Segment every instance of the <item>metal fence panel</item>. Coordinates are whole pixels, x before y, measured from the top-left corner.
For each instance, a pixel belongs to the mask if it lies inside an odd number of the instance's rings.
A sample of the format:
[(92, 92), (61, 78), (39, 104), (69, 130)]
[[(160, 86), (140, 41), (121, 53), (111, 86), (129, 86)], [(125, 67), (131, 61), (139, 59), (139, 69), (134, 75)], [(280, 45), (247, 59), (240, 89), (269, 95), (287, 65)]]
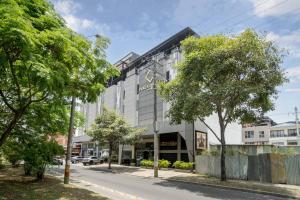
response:
[(287, 180), (287, 184), (298, 185), (300, 185), (300, 155), (295, 155), (297, 156), (290, 156), (286, 157), (285, 161), (286, 171)]
[(258, 156), (254, 155), (252, 156), (248, 156), (248, 170), (247, 172), (248, 176), (248, 180), (257, 181), (261, 180), (260, 179), (259, 170), (259, 160)]
[(273, 183), (286, 183), (286, 178), (285, 161), (285, 155), (277, 154), (270, 154), (271, 173), (272, 184)]
[(271, 183), (272, 182), (271, 177), (271, 169), (270, 154), (260, 154), (258, 155), (259, 163), (259, 173), (260, 181), (263, 182)]

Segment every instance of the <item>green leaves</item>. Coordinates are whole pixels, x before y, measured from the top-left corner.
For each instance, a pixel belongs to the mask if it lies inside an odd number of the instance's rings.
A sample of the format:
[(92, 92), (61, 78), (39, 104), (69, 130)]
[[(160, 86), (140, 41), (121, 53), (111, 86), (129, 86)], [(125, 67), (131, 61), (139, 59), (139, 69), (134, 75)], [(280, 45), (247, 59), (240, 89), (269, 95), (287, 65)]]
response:
[(59, 101), (65, 98), (69, 98), (73, 96), (85, 102), (93, 102), (104, 91), (106, 83), (109, 77), (118, 75), (118, 70), (106, 61), (105, 51), (109, 43), (109, 39), (98, 36), (94, 44), (83, 36), (76, 33), (67, 27), (64, 20), (55, 12), (52, 5), (46, 0), (2, 0), (0, 4), (0, 92), (0, 106), (4, 107), (3, 109), (11, 113), (7, 114), (0, 113), (0, 118), (6, 117), (7, 127), (4, 126), (0, 135), (0, 146), (16, 125), (17, 121), (21, 119), (28, 109), (36, 103), (46, 103), (52, 101)]
[(253, 120), (269, 110), (273, 109), (273, 102), (278, 92), (276, 88), (285, 82), (286, 79), (280, 66), (282, 60), (282, 56), (276, 46), (261, 36), (251, 29), (246, 29), (241, 35), (228, 37), (223, 35), (218, 35), (198, 38), (190, 37), (181, 42), (184, 55), (184, 60), (177, 66), (178, 70), (178, 74), (175, 80), (161, 85), (160, 90), (161, 95), (172, 105), (169, 114), (173, 122), (179, 123), (182, 120), (192, 121), (198, 118), (204, 118), (210, 115), (214, 112), (220, 113), (221, 121), (225, 126), (229, 123), (238, 120), (243, 122)]
[(120, 116), (115, 112), (113, 111), (108, 110), (105, 108), (102, 115), (98, 116), (95, 120), (95, 122), (92, 126), (90, 131), (87, 133), (94, 139), (92, 140), (98, 141), (102, 144), (105, 144), (110, 143), (114, 145), (112, 146), (115, 146), (120, 143), (123, 144), (121, 143), (131, 144), (137, 142), (140, 138), (141, 134), (143, 133), (144, 129), (139, 128), (135, 128), (130, 125)]

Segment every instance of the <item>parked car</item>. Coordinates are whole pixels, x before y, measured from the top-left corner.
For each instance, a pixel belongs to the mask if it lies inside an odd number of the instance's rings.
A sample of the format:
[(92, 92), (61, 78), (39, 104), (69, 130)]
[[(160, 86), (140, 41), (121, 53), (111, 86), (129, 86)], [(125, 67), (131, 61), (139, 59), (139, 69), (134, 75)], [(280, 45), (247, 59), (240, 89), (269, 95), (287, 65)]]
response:
[(100, 158), (100, 159), (95, 156), (90, 156), (92, 157), (83, 158), (82, 162), (84, 166), (89, 165), (97, 164), (101, 163), (100, 164), (104, 162), (104, 160)]
[(77, 163), (82, 162), (83, 158), (82, 156), (73, 156), (72, 158), (71, 156), (71, 161), (73, 164)]
[(53, 164), (56, 165), (63, 165), (63, 159), (59, 157), (54, 157), (53, 160)]

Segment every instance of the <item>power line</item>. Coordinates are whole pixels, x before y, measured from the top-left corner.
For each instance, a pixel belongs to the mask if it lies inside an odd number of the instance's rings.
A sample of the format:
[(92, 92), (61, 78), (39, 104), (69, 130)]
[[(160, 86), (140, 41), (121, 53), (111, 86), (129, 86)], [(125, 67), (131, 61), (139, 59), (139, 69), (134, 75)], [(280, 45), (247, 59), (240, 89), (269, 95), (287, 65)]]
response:
[[(252, 8), (252, 7), (248, 9), (247, 9), (240, 13), (236, 15), (230, 17), (214, 25), (215, 27), (210, 27), (212, 28), (213, 31), (214, 29), (217, 25), (218, 26), (228, 22), (228, 21), (232, 21), (231, 20), (236, 18), (240, 16), (242, 16), (246, 13), (254, 8), (254, 9), (259, 7), (264, 4), (268, 1), (270, 0), (266, 0), (261, 3), (256, 5)], [(209, 21), (211, 21), (210, 19)]]
[[(256, 16), (258, 14), (265, 12), (265, 11), (279, 6), (287, 2), (289, 0), (285, 0), (283, 1), (282, 1), (276, 4), (265, 9), (264, 10), (263, 12), (260, 12), (255, 15), (252, 15), (249, 17), (239, 21), (231, 25), (233, 27), (243, 22), (247, 21), (252, 18)], [(216, 27), (211, 30), (214, 30), (216, 28), (218, 27)], [(224, 23), (226, 23), (225, 21)]]
[[(271, 20), (270, 20), (267, 22), (259, 24), (253, 27), (255, 29), (264, 25), (267, 23), (271, 23), (272, 22), (281, 19), (279, 18), (275, 18)], [(284, 16), (290, 15), (292, 13), (296, 11), (300, 10), (300, 7), (287, 11), (287, 13), (283, 15), (281, 15), (281, 17)], [(275, 24), (277, 24), (276, 22)], [(274, 25), (273, 23), (272, 25)]]

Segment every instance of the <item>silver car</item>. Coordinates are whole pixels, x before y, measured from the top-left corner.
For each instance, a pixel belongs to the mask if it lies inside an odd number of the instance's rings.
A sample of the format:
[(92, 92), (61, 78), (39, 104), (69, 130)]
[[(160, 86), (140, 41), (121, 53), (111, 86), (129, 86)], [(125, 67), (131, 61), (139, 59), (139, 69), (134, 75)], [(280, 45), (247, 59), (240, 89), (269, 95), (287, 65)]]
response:
[(82, 162), (84, 166), (89, 165), (97, 164), (101, 163), (99, 164), (103, 163), (103, 160), (101, 159), (99, 159), (95, 156), (89, 156), (91, 157), (83, 158)]

